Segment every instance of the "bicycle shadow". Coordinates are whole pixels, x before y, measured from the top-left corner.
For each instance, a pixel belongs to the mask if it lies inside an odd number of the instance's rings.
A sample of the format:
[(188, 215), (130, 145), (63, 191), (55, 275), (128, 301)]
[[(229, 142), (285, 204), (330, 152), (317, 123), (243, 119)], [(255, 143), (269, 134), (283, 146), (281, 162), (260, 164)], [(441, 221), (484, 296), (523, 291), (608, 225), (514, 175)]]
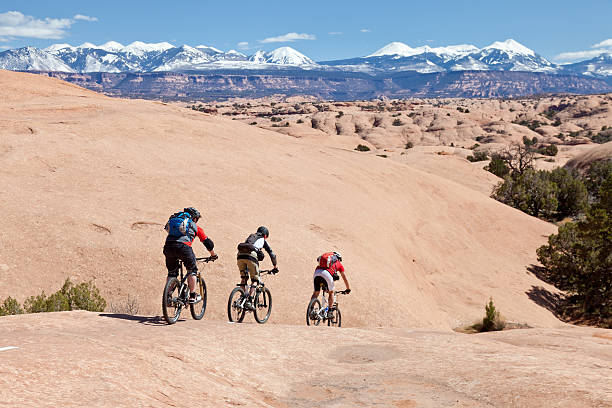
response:
[[(117, 313), (102, 313), (98, 315), (102, 317), (107, 317), (126, 320), (130, 321), (134, 321), (144, 325), (161, 326), (168, 326), (164, 319), (160, 316), (141, 316), (125, 314)], [(184, 321), (184, 319), (180, 319), (177, 321)]]

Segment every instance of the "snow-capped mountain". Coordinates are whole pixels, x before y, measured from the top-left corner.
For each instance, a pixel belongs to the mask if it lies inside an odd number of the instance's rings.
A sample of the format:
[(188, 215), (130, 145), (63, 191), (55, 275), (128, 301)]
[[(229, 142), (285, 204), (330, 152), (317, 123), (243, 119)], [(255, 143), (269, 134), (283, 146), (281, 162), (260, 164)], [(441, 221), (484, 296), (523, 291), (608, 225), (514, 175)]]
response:
[(317, 65), (314, 61), (294, 49), (290, 47), (282, 47), (276, 49), (271, 52), (258, 51), (255, 54), (248, 58), (249, 61), (257, 63), (288, 65), (295, 65), (299, 66), (304, 65)]
[(346, 60), (324, 62), (326, 64), (333, 65), (345, 70), (378, 71), (414, 71), (422, 73), (469, 70), (501, 70), (543, 72), (554, 72), (558, 67), (537, 54), (534, 51), (511, 39), (501, 42), (495, 42), (488, 46), (480, 49), (473, 45), (465, 44), (442, 47), (436, 47), (422, 46), (414, 48), (400, 42), (393, 42), (365, 57)]
[(532, 50), (512, 39), (509, 39), (503, 42), (496, 42), (482, 49), (478, 52), (470, 54), (474, 59), (486, 64), (493, 70), (520, 71), (543, 72), (554, 72), (559, 68)]
[(0, 68), (19, 70), (34, 70), (76, 72), (140, 72), (230, 70), (244, 70), (313, 69), (331, 71), (336, 70), (376, 74), (410, 71), (420, 73), (430, 73), (452, 71), (519, 71), (584, 75), (598, 77), (612, 77), (612, 58), (610, 54), (604, 54), (591, 60), (567, 65), (556, 65), (513, 39), (497, 41), (481, 49), (473, 45), (465, 44), (437, 47), (424, 46), (412, 47), (401, 42), (392, 42), (365, 57), (317, 62), (290, 47), (282, 47), (268, 52), (258, 51), (249, 56), (235, 50), (225, 51), (206, 45), (191, 46), (187, 45), (175, 46), (167, 42), (147, 43), (136, 41), (126, 45), (113, 41), (98, 45), (87, 42), (77, 46), (66, 44), (55, 44), (43, 50), (30, 47), (0, 52)]
[(34, 47), (25, 47), (20, 49), (8, 50), (0, 53), (0, 69), (26, 71), (46, 71), (69, 72), (76, 72), (60, 59), (53, 55)]
[(612, 76), (612, 53), (604, 53), (592, 59), (571, 64), (563, 65), (564, 71), (580, 75), (591, 76)]

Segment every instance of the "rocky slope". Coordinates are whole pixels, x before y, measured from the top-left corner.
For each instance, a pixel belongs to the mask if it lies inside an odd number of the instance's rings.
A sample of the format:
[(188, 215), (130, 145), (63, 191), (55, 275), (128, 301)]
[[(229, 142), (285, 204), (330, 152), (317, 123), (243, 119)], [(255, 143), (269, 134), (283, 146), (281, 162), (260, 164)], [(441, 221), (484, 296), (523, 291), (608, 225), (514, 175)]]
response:
[[(451, 328), (470, 323), (482, 316), (484, 303), (492, 296), (508, 320), (540, 326), (557, 326), (561, 324), (550, 311), (540, 305), (543, 294), (556, 292), (527, 270), (536, 260), (535, 250), (556, 227), (489, 199), (489, 195), (452, 180), (400, 163), (307, 139), (300, 140), (231, 120), (157, 102), (109, 98), (48, 77), (0, 71), (3, 98), (0, 107), (2, 139), (0, 146), (0, 193), (3, 201), (0, 299), (10, 295), (22, 301), (28, 296), (57, 291), (67, 276), (76, 282), (93, 279), (109, 302), (120, 304), (130, 296), (137, 298), (143, 313), (159, 313), (159, 299), (165, 276), (161, 248), (165, 235), (162, 227), (170, 213), (191, 204), (204, 213), (202, 225), (215, 242), (221, 260), (203, 268), (210, 291), (207, 319), (226, 320), (226, 298), (238, 279), (235, 257), (236, 245), (262, 223), (271, 229), (271, 244), (279, 258), (280, 274), (268, 280), (275, 302), (270, 323), (302, 324), (310, 292), (313, 263), (323, 250), (338, 249), (344, 254), (353, 292), (344, 301), (346, 326), (397, 326)], [(471, 169), (448, 157), (447, 168), (476, 182)], [(200, 244), (195, 245), (198, 254), (205, 252)], [(319, 200), (322, 194), (336, 199)], [(19, 239), (27, 230), (28, 240)]]

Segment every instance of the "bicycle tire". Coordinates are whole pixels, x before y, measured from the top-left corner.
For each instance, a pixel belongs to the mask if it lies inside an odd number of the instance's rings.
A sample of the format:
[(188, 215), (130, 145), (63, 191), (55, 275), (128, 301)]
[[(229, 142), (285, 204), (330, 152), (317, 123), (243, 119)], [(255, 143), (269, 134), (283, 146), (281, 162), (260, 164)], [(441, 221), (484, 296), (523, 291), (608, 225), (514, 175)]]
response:
[(340, 310), (337, 306), (331, 313), (332, 313), (332, 318), (328, 318), (328, 326), (339, 327), (341, 327), (341, 314)]
[(164, 318), (168, 324), (173, 324), (178, 320), (183, 306), (176, 301), (179, 297), (180, 283), (178, 279), (174, 277), (167, 281), (163, 291), (162, 300), (162, 309)]
[(241, 299), (244, 295), (244, 291), (241, 287), (237, 287), (232, 290), (228, 299), (227, 311), (228, 313), (228, 318), (230, 322), (237, 322), (239, 323), (243, 321), (246, 310), (243, 308), (239, 308), (234, 304)]
[(321, 318), (320, 320), (319, 312), (321, 309), (321, 303), (318, 298), (310, 299), (307, 309), (306, 318), (306, 322), (308, 326), (312, 325), (317, 326), (321, 323)]
[(201, 320), (205, 313), (207, 302), (207, 294), (206, 285), (203, 277), (199, 276), (198, 275), (196, 284), (199, 289), (200, 294), (203, 300), (195, 304), (190, 304), (190, 311), (193, 319), (197, 320)]
[(258, 291), (255, 296), (254, 305), (255, 309), (254, 312), (254, 316), (256, 321), (261, 324), (266, 323), (270, 316), (272, 307), (272, 302), (271, 293), (267, 287), (262, 291)]

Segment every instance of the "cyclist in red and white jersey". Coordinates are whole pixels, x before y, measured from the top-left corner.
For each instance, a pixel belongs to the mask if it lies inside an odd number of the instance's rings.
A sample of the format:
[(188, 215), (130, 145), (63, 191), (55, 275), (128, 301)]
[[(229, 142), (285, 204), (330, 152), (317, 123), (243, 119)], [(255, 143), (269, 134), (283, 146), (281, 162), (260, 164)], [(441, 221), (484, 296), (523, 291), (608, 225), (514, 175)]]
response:
[(334, 251), (322, 254), (318, 259), (319, 264), (315, 269), (313, 277), (314, 289), (311, 299), (313, 299), (319, 296), (321, 285), (323, 290), (329, 292), (329, 308), (333, 307), (335, 300), (334, 289), (335, 287), (334, 282), (342, 276), (346, 289), (345, 293), (348, 294), (351, 290), (345, 274), (345, 269), (341, 262), (342, 260), (340, 253)]

